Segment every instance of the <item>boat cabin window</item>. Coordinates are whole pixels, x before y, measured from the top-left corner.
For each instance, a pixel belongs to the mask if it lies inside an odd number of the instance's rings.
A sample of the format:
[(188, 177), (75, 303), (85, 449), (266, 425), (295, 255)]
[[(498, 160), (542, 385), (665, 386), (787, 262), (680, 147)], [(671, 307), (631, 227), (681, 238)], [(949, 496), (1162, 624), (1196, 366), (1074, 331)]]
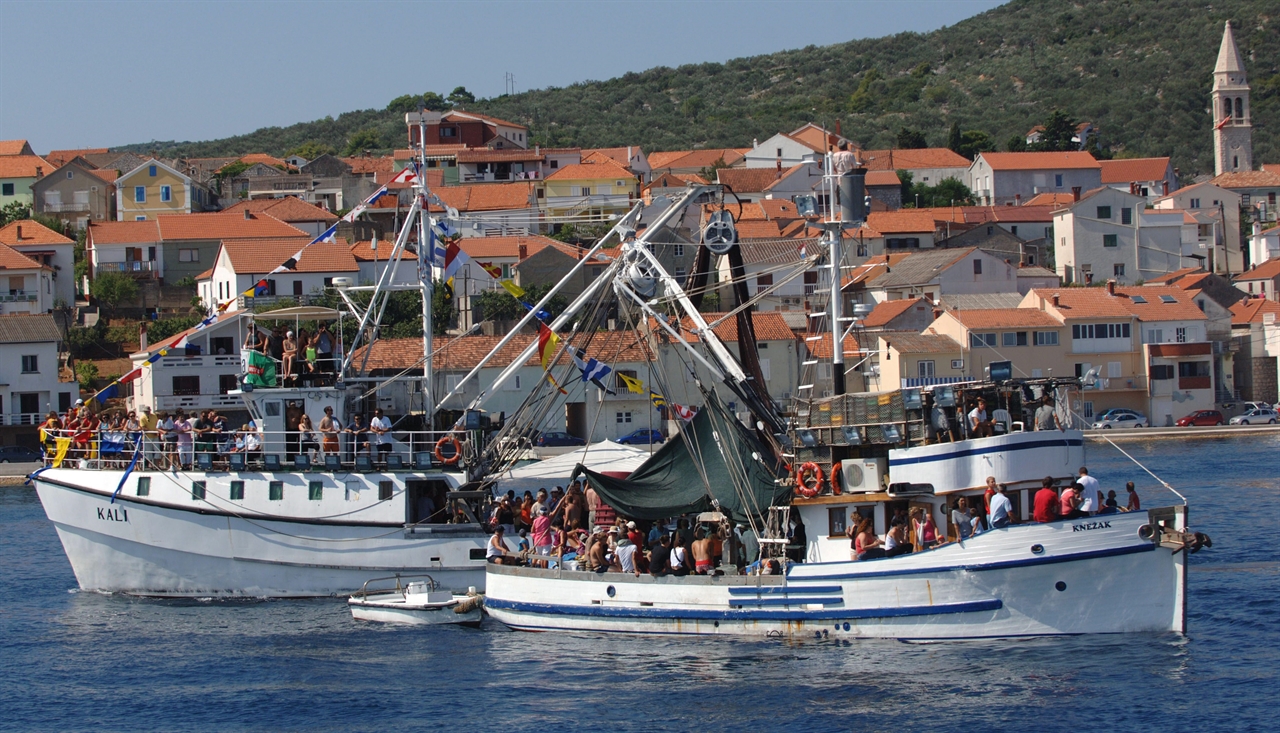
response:
[(448, 486), (444, 481), (432, 480), (410, 479), (405, 482), (405, 494), (408, 502), (407, 513), (410, 523), (444, 524), (450, 517), (445, 509), (445, 502)]
[(279, 417), (281, 414), (281, 402), (277, 400), (273, 400), (271, 401), (266, 401), (263, 406), (265, 417)]
[(845, 536), (847, 529), (847, 512), (846, 507), (832, 507), (828, 509), (829, 537), (834, 537)]

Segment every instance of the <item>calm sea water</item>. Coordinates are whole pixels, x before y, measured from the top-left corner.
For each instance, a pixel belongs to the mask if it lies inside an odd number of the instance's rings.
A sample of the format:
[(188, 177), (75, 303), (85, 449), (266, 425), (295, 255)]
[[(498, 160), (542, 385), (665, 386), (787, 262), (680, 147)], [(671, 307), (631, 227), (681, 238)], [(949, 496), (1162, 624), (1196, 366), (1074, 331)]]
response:
[[(1280, 566), (1275, 544), (1280, 522), (1279, 438), (1242, 438), (1121, 444), (1190, 498), (1193, 526), (1212, 535), (1216, 546), (1191, 558), (1189, 635), (1132, 635), (923, 644), (884, 641), (816, 643), (513, 633), (490, 621), (481, 631), (450, 628), (425, 630), (355, 623), (341, 601), (173, 602), (78, 594), (73, 574), (32, 490), (0, 490), (0, 730), (365, 730), (411, 729), (748, 730), (1259, 730), (1275, 728), (1274, 697), (1280, 686)], [(1167, 504), (1151, 478), (1110, 447), (1090, 445), (1091, 472), (1109, 489), (1136, 480), (1146, 505)]]

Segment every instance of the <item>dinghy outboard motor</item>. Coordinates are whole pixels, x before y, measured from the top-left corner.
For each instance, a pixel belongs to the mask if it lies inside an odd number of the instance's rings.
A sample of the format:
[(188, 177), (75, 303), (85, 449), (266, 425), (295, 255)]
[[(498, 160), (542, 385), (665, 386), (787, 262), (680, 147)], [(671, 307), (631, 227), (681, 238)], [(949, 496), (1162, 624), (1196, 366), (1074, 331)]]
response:
[(703, 231), (703, 242), (714, 255), (723, 255), (728, 253), (737, 241), (737, 235), (732, 216), (727, 210), (721, 210), (713, 213)]

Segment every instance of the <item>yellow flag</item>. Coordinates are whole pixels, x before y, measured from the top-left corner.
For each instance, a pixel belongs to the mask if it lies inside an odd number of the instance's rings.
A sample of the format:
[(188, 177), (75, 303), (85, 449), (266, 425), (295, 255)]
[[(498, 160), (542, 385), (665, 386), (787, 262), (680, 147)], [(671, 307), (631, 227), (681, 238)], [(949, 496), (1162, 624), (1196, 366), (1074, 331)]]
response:
[(517, 285), (512, 280), (499, 280), (501, 286), (505, 288), (511, 295), (517, 299), (521, 299), (525, 297), (525, 291)]
[(55, 437), (56, 447), (56, 452), (52, 463), (52, 467), (57, 468), (61, 466), (61, 464), (67, 453), (71, 444), (71, 438), (63, 437)]
[(615, 372), (620, 380), (621, 379), (629, 392), (640, 394), (644, 394), (645, 392), (642, 381), (628, 376), (619, 372)]

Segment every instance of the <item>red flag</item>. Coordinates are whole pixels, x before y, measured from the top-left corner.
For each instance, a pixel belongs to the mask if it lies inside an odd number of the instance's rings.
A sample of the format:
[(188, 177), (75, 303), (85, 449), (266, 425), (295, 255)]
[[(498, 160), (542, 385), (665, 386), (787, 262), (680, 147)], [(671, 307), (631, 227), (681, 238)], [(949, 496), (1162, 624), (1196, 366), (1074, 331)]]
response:
[(120, 384), (128, 383), (136, 379), (141, 376), (142, 371), (142, 367), (137, 367), (117, 380)]
[(548, 369), (555, 355), (556, 348), (559, 342), (560, 338), (544, 324), (539, 322), (538, 350), (542, 366), (544, 370)]
[(672, 412), (678, 417), (684, 421), (688, 421), (693, 419), (697, 412), (696, 408), (693, 408), (672, 403), (671, 408)]
[(502, 273), (501, 267), (491, 262), (477, 262), (478, 265), (491, 277), (495, 279), (501, 279)]

